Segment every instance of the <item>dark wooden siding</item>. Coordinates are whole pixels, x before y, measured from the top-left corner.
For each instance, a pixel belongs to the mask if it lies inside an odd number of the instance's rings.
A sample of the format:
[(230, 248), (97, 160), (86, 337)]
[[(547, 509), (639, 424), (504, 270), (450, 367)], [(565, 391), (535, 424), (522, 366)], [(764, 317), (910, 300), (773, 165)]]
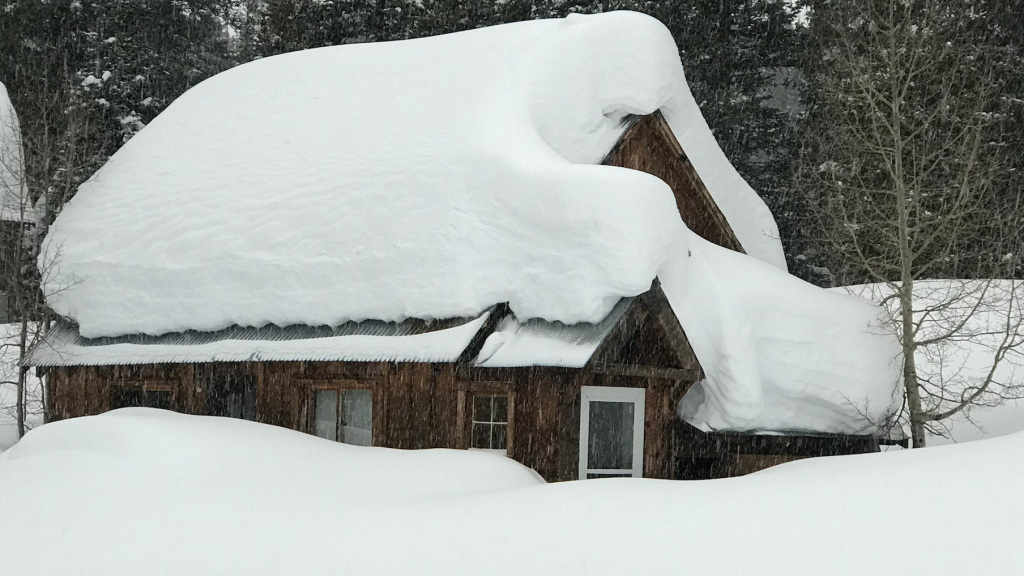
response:
[[(340, 381), (356, 382), (374, 389), (374, 445), (406, 449), (465, 447), (460, 430), (460, 391), (507, 389), (513, 398), (512, 456), (550, 481), (574, 480), (578, 475), (580, 394), (583, 385), (646, 388), (644, 476), (650, 478), (714, 478), (741, 475), (798, 458), (877, 451), (877, 443), (870, 438), (844, 437), (760, 436), (702, 433), (677, 420), (674, 407), (693, 382), (669, 378), (644, 377), (547, 367), (489, 369), (460, 367), (454, 364), (325, 362), (238, 363), (231, 368), (257, 377), (257, 419), (265, 423), (310, 433), (310, 398), (314, 387)], [(205, 393), (196, 373), (202, 371), (202, 365), (162, 365), (133, 367), (65, 367), (50, 369), (49, 400), (55, 420), (105, 412), (111, 408), (112, 389), (121, 385), (171, 385), (171, 409), (184, 413), (203, 414)]]
[(682, 219), (692, 231), (711, 242), (740, 252), (744, 251), (734, 232), (675, 138), (661, 114), (657, 113), (636, 118), (613, 150), (605, 159), (604, 164), (642, 171), (656, 176), (671, 187)]
[(173, 410), (189, 414), (205, 414), (205, 394), (196, 385), (193, 364), (159, 364), (134, 366), (66, 367), (51, 369), (49, 381), (49, 400), (52, 419), (59, 419), (98, 414), (110, 410), (113, 396), (113, 388), (117, 386), (135, 386), (168, 389), (170, 394), (170, 405)]
[[(646, 387), (644, 476), (656, 478), (672, 478), (674, 473), (673, 444), (674, 406), (689, 384), (673, 380), (588, 372), (584, 370), (543, 367), (492, 369), (459, 367), (452, 363), (269, 362), (232, 365), (232, 369), (257, 376), (257, 421), (310, 433), (311, 394), (314, 387), (341, 381), (359, 382), (374, 389), (374, 445), (405, 449), (460, 448), (459, 394), (489, 384), (503, 385), (513, 396), (512, 456), (552, 482), (577, 478), (581, 386)], [(50, 369), (50, 402), (56, 419), (96, 414), (110, 410), (113, 386), (164, 383), (171, 384), (171, 410), (203, 415), (206, 395), (199, 374), (205, 367), (183, 364), (133, 367), (65, 367)]]

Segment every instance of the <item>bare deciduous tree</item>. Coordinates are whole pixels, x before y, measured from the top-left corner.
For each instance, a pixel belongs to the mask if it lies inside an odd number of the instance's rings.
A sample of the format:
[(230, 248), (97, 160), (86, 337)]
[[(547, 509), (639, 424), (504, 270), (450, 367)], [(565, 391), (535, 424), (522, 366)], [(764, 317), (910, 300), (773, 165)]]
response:
[[(30, 197), (25, 179), (20, 130), (17, 117), (7, 97), (6, 90), (0, 84), (0, 289), (3, 295), (4, 321), (16, 323), (3, 325), (0, 337), (0, 352), (4, 361), (2, 385), (13, 385), (16, 390), (13, 409), (19, 437), (25, 434), (30, 401), (27, 383), (27, 370), (21, 367), (21, 361), (35, 338), (37, 325), (29, 320), (29, 309), (35, 299), (27, 277), (31, 272), (25, 267), (36, 245), (35, 236), (39, 216)], [(16, 348), (16, 354), (7, 354), (8, 348)]]
[[(954, 0), (855, 0), (821, 3), (816, 14), (819, 38), (824, 39), (824, 67), (814, 80), (819, 91), (815, 133), (808, 155), (814, 162), (802, 173), (816, 197), (825, 244), (844, 262), (843, 280), (880, 283), (889, 289), (882, 299), (889, 305), (903, 349), (904, 411), (915, 447), (924, 446), (927, 429), (940, 433), (941, 422), (973, 405), (997, 402), (1022, 390), (1004, 366), (1019, 359), (1023, 344), (1020, 284), (1011, 280), (1016, 269), (1021, 246), (1019, 196), (1007, 193), (1003, 150), (995, 136), (1000, 118), (996, 55), (971, 41), (962, 22), (973, 14)], [(982, 371), (959, 350), (966, 343), (992, 351)], [(941, 369), (936, 373), (922, 372), (917, 361), (923, 358)], [(945, 276), (990, 280), (927, 282)]]
[(78, 184), (83, 170), (96, 162), (94, 153), (90, 154), (82, 143), (88, 133), (88, 115), (74, 105), (72, 95), (62, 89), (44, 90), (37, 93), (30, 106), (31, 130), (23, 130), (4, 90), (0, 94), (0, 293), (3, 297), (4, 324), (0, 325), (0, 360), (3, 364), (0, 386), (13, 386), (15, 390), (13, 405), (0, 405), (0, 418), (14, 418), (19, 438), (29, 430), (33, 422), (46, 421), (45, 386), (31, 387), (29, 368), (22, 366), (27, 353), (48, 329), (51, 316), (40, 288), (41, 281), (57, 263), (59, 256), (39, 261), (40, 244), (55, 213), (71, 196)]

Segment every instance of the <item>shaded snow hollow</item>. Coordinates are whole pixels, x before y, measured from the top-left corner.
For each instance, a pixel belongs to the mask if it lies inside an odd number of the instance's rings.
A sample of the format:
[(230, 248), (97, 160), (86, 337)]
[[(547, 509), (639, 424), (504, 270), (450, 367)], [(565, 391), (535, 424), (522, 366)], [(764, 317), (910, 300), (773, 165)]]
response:
[(315, 49), (267, 58), (222, 73), (189, 90), (113, 156), (64, 209), (47, 238), (41, 261), (59, 260), (57, 272), (46, 279), (50, 306), (76, 321), (85, 337), (276, 324), (336, 325), (349, 320), (474, 316), (497, 302), (508, 302), (518, 317), (574, 322), (602, 320), (619, 298), (647, 291), (657, 271), (688, 240), (668, 186), (648, 173), (598, 165), (624, 131), (624, 117), (661, 110), (749, 253), (785, 269), (775, 224), (767, 208), (724, 158), (690, 94), (671, 34), (660, 22), (642, 14), (624, 12), (513, 24), (418, 40)]
[[(0, 575), (244, 574), (250, 576), (289, 574), (456, 575), (785, 575), (1018, 576), (1024, 572), (1024, 495), (1019, 480), (1024, 471), (1024, 434), (924, 450), (803, 460), (735, 479), (686, 482), (622, 479), (545, 484), (513, 460), (488, 454), (448, 450), (407, 451), (349, 446), (274, 427), (244, 421), (139, 410), (123, 411), (51, 423), (36, 430), (0, 457)], [(921, 533), (927, 531), (908, 549), (908, 535)]]

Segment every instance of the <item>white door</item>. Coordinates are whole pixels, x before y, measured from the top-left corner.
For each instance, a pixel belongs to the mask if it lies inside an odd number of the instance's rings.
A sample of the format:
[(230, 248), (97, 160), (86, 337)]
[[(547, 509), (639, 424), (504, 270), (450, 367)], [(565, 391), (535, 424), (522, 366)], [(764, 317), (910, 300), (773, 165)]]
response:
[(639, 388), (597, 387), (583, 386), (581, 393), (580, 441), (579, 462), (579, 479), (619, 477), (641, 477), (643, 472), (645, 389)]

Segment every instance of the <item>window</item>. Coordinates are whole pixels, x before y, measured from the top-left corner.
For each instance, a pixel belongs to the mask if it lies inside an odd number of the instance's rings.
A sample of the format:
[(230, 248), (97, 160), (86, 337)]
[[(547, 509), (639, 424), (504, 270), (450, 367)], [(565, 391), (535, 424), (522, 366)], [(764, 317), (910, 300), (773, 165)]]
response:
[(207, 393), (206, 404), (207, 415), (256, 420), (256, 376), (238, 372), (238, 367), (230, 366), (216, 366), (209, 368), (203, 376)]
[(117, 384), (112, 387), (111, 409), (138, 407), (156, 408), (168, 410), (171, 408), (170, 385), (163, 383), (140, 383), (133, 383)]
[(369, 389), (322, 388), (313, 390), (313, 432), (316, 436), (349, 444), (364, 446), (370, 446), (373, 442), (373, 392)]
[(472, 414), (470, 438), (470, 448), (507, 452), (508, 415), (508, 395), (474, 395), (472, 401)]
[(457, 426), (456, 447), (463, 449), (482, 450), (511, 456), (514, 443), (514, 431), (515, 397), (508, 383), (485, 381), (468, 381), (459, 383), (456, 425)]
[(620, 388), (583, 386), (581, 393), (579, 472), (580, 479), (620, 477), (641, 477), (643, 472), (645, 390), (641, 388)]

